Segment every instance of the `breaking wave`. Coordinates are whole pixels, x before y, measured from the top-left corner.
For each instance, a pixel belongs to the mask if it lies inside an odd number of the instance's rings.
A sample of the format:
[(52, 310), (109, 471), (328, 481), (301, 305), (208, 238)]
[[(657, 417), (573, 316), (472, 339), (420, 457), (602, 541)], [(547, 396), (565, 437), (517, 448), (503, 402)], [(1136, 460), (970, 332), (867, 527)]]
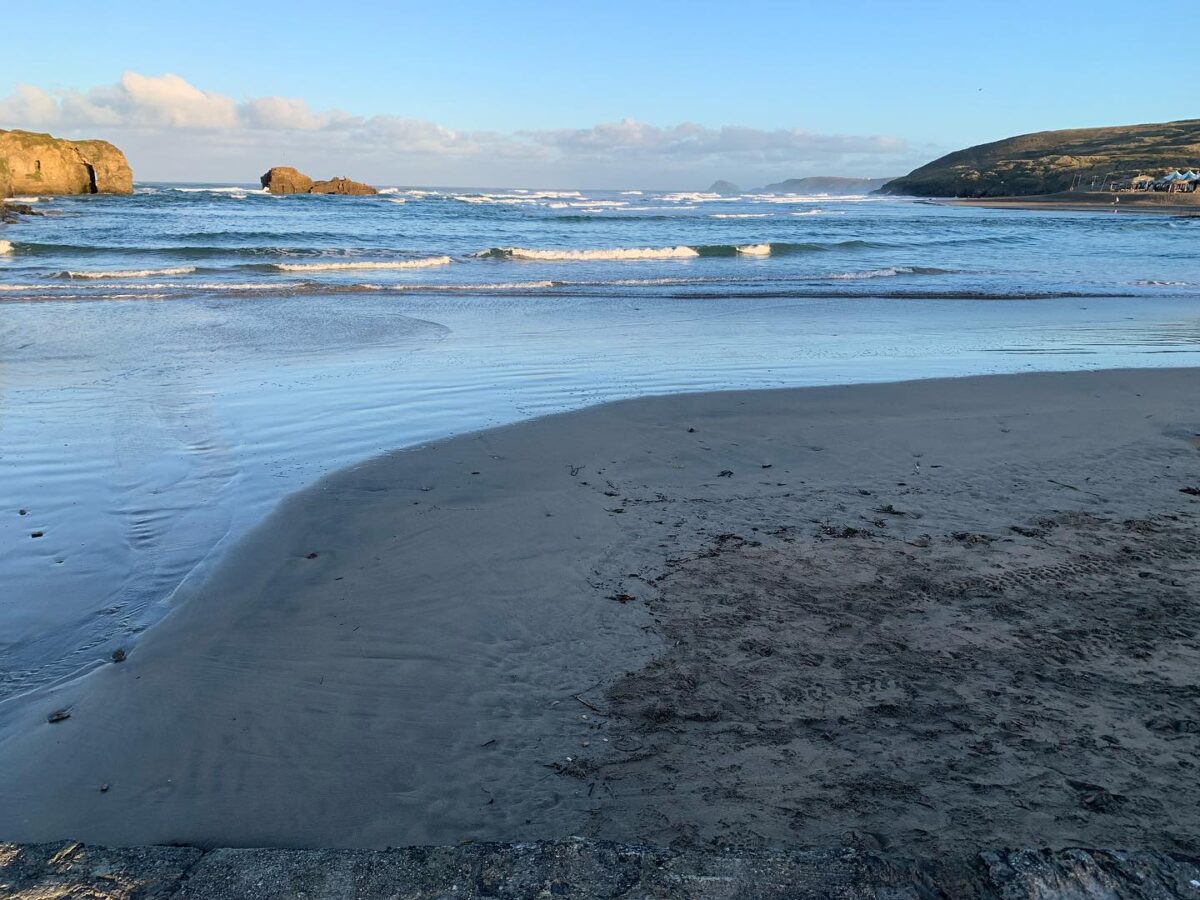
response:
[(7, 240), (0, 240), (0, 255), (5, 255), (13, 253), (13, 244)]
[(932, 267), (916, 267), (903, 266), (899, 267), (889, 267), (870, 270), (835, 273), (824, 277), (834, 280), (862, 280), (885, 277), (894, 277), (902, 275), (932, 275), (951, 274), (950, 270), (941, 269)]
[(444, 256), (385, 262), (349, 262), (327, 263), (277, 263), (270, 266), (278, 271), (293, 272), (335, 271), (350, 270), (398, 270), (434, 267), (451, 264), (451, 257)]
[(87, 280), (155, 277), (192, 274), (197, 270), (194, 266), (182, 266), (157, 269), (125, 270), (103, 270), (69, 271), (58, 273), (58, 277)]
[(697, 257), (701, 254), (694, 247), (680, 246), (660, 248), (632, 248), (569, 250), (543, 250), (514, 247), (504, 248), (491, 248), (474, 255), (481, 258), (510, 259), (540, 261), (588, 261), (611, 260), (647, 260)]
[(535, 249), (515, 247), (495, 247), (473, 254), (478, 258), (509, 259), (533, 261), (607, 261), (684, 259), (700, 257), (735, 257), (741, 255), (761, 256), (798, 254), (834, 250), (850, 250), (884, 246), (861, 240), (850, 240), (828, 244), (779, 242), (741, 245), (727, 244), (661, 247), (594, 249)]

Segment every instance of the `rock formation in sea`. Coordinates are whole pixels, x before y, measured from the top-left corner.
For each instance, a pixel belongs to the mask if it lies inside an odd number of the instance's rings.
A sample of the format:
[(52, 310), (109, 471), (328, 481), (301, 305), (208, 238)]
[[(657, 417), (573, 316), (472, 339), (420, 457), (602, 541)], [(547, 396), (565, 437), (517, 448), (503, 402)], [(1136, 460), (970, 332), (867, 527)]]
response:
[(110, 143), (98, 140), (73, 141), (55, 138), (48, 134), (17, 130), (7, 131), (0, 130), (0, 197), (28, 194), (44, 195), (111, 193), (132, 194), (132, 172), (123, 153)]
[(309, 193), (313, 185), (313, 180), (293, 167), (280, 166), (273, 167), (260, 177), (260, 184), (272, 194), (286, 194)]
[(375, 188), (367, 184), (351, 180), (343, 176), (339, 176), (329, 180), (318, 181), (313, 184), (310, 192), (316, 194), (367, 195), (373, 195), (377, 193)]
[(708, 189), (709, 192), (724, 195), (734, 195), (742, 193), (741, 188), (737, 185), (726, 180), (717, 180)]
[(376, 189), (369, 185), (351, 180), (343, 176), (321, 181), (315, 181), (292, 167), (273, 167), (260, 178), (261, 185), (272, 194), (328, 194), (351, 195), (373, 195), (377, 193)]

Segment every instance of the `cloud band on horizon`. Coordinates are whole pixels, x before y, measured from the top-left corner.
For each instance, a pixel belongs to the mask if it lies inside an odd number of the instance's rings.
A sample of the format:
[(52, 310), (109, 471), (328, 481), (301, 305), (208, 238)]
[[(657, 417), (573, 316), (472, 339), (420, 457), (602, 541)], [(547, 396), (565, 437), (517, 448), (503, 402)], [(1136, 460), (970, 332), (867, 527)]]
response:
[(106, 137), (126, 144), (136, 171), (147, 168), (155, 179), (229, 178), (206, 164), (197, 175), (197, 164), (202, 158), (256, 171), (278, 163), (285, 152), (290, 164), (317, 170), (354, 168), (356, 176), (379, 181), (438, 181), (455, 172), (472, 184), (498, 183), (494, 178), (566, 180), (608, 178), (627, 184), (672, 176), (673, 188), (711, 177), (783, 177), (800, 174), (896, 174), (929, 157), (929, 151), (895, 137), (824, 134), (798, 129), (762, 129), (740, 126), (711, 127), (689, 122), (663, 127), (628, 119), (581, 128), (561, 128), (505, 132), (460, 130), (429, 121), (388, 114), (357, 116), (340, 110), (314, 111), (303, 99), (272, 96), (240, 100), (198, 88), (176, 74), (149, 76), (127, 70), (115, 84), (88, 89), (51, 91), (21, 83), (0, 104), (0, 127), (55, 130), (72, 137)]

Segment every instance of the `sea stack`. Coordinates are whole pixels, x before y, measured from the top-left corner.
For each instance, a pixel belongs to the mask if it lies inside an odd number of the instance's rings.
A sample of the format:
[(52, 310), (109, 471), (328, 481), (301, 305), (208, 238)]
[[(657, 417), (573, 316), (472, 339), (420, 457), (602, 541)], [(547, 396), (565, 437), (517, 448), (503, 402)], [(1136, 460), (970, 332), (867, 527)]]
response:
[(269, 169), (260, 179), (260, 184), (272, 194), (286, 194), (309, 193), (313, 185), (313, 180), (293, 167), (280, 166)]
[(0, 198), (23, 194), (48, 195), (113, 193), (132, 194), (132, 172), (123, 153), (109, 142), (97, 140), (71, 141), (45, 134), (18, 130), (0, 131)]
[(316, 181), (292, 167), (273, 167), (260, 177), (260, 184), (272, 194), (327, 194), (350, 195), (373, 195), (378, 192), (374, 187), (342, 176), (322, 181)]

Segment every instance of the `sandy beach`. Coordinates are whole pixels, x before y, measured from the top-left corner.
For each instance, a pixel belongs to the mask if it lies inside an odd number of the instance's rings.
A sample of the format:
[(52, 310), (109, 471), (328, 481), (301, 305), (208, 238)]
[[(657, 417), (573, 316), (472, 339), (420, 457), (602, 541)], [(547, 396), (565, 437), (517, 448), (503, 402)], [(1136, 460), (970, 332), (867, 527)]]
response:
[(1200, 735), (1200, 642), (1200, 371), (1177, 369), (1003, 376), (846, 387), (663, 396), (615, 403), (396, 452), (330, 476), (286, 501), (118, 662), (0, 706), (0, 840), (217, 846), (370, 847), (581, 836), (678, 846), (850, 846), (910, 854), (961, 855), (986, 846), (1117, 846), (1200, 853), (1195, 752)]

